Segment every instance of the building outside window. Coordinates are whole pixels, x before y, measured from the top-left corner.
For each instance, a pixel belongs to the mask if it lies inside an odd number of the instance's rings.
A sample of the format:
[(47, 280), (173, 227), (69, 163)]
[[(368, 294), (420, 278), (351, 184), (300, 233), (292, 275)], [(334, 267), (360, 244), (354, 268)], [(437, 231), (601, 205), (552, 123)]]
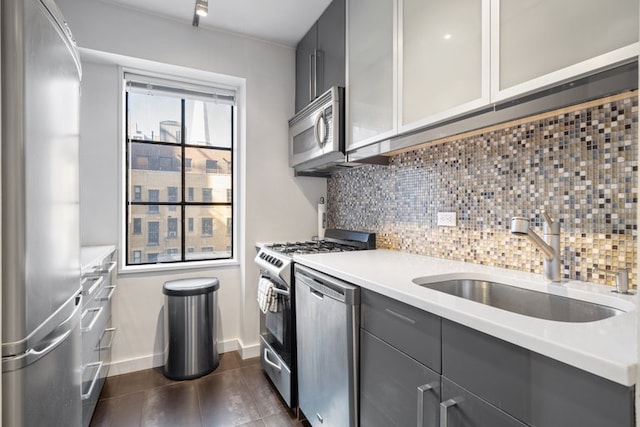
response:
[(177, 218), (173, 218), (171, 217), (167, 219), (167, 236), (169, 239), (173, 239), (177, 238), (178, 234), (178, 222)]
[(142, 222), (141, 218), (134, 218), (133, 221), (133, 234), (142, 234)]
[(159, 225), (160, 223), (156, 221), (152, 221), (147, 223), (148, 233), (147, 244), (150, 246), (155, 246), (159, 245)]
[(148, 199), (150, 204), (146, 206), (148, 206), (148, 212), (151, 213), (159, 213), (159, 205), (157, 204), (159, 201), (159, 190), (148, 190)]
[[(233, 231), (235, 219), (233, 201), (236, 167), (234, 161), (235, 91), (222, 88), (211, 88), (193, 84), (125, 73), (125, 181), (125, 235), (124, 248), (126, 265), (223, 260), (233, 259), (235, 250)], [(196, 220), (200, 223), (201, 233), (195, 232)], [(146, 223), (146, 235), (142, 235), (142, 220)], [(202, 200), (196, 200), (195, 193), (202, 194)], [(228, 231), (214, 234), (214, 229)], [(147, 195), (147, 201), (143, 200), (143, 194)]]
[(211, 218), (202, 218), (202, 236), (208, 237), (209, 236), (213, 236), (213, 219)]
[(134, 186), (134, 201), (138, 201), (138, 202), (142, 201), (142, 186), (138, 185)]
[(202, 191), (202, 200), (204, 203), (208, 203), (212, 201), (212, 189), (210, 188), (203, 188)]

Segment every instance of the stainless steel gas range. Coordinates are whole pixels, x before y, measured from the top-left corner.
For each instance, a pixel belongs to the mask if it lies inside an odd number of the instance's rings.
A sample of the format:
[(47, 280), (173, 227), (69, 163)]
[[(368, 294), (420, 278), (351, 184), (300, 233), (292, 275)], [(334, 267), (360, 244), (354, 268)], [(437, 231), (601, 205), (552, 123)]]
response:
[(296, 355), (296, 347), (294, 278), (293, 269), (294, 265), (293, 256), (297, 254), (307, 254), (375, 249), (376, 245), (375, 233), (360, 232), (336, 229), (326, 229), (324, 240), (316, 241), (278, 243), (263, 245), (254, 260), (260, 268), (260, 279), (269, 281), (278, 300), (272, 307), (260, 315), (261, 366), (290, 408), (297, 408)]

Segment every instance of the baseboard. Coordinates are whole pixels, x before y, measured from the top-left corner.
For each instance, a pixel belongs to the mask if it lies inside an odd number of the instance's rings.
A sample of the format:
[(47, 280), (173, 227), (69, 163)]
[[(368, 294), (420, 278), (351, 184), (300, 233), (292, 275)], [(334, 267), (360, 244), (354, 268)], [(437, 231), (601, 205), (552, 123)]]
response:
[[(157, 353), (155, 354), (123, 360), (113, 361), (110, 365), (108, 376), (114, 376), (142, 370), (150, 369), (164, 365), (164, 353)], [(259, 344), (244, 346), (240, 339), (232, 339), (218, 342), (218, 353), (225, 353), (234, 351), (238, 351), (242, 359), (245, 359), (259, 356), (260, 352)]]

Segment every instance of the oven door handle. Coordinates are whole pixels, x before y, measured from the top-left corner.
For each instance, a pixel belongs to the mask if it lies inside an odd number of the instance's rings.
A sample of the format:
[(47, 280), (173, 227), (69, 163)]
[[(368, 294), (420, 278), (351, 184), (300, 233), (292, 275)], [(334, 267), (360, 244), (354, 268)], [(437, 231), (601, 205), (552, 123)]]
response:
[(268, 348), (265, 348), (264, 351), (264, 355), (263, 357), (266, 363), (273, 367), (275, 369), (279, 371), (281, 371), (281, 365), (278, 360), (278, 362), (277, 364), (273, 362), (269, 359), (269, 355), (270, 351)]

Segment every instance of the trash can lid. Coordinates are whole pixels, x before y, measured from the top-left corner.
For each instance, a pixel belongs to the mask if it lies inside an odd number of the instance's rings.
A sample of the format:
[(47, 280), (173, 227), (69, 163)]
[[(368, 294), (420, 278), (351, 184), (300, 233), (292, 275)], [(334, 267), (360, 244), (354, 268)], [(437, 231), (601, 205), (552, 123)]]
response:
[(219, 280), (215, 277), (211, 277), (207, 278), (195, 278), (174, 280), (165, 282), (163, 288), (163, 292), (165, 295), (176, 296), (187, 296), (198, 295), (216, 291), (219, 287)]

